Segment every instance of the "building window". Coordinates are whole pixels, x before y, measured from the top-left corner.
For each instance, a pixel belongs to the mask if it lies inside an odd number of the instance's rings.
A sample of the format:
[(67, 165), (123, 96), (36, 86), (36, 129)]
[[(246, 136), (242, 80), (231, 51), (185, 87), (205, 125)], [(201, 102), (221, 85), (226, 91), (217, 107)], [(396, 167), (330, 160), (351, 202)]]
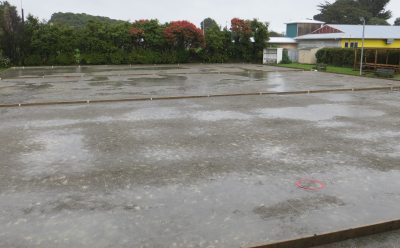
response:
[(358, 48), (358, 42), (351, 42), (350, 45), (351, 48)]
[(349, 47), (349, 43), (347, 42), (345, 42), (345, 48), (348, 48)]

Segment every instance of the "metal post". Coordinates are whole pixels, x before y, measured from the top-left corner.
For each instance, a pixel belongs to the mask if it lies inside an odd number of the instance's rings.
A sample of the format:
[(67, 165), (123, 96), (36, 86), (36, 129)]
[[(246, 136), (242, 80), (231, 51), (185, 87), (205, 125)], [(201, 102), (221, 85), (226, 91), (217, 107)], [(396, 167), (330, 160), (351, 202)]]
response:
[(359, 19), (363, 22), (363, 26), (362, 41), (361, 57), (360, 64), (360, 76), (362, 76), (363, 70), (363, 66), (364, 50), (365, 34), (365, 28), (366, 22), (364, 17), (363, 17)]

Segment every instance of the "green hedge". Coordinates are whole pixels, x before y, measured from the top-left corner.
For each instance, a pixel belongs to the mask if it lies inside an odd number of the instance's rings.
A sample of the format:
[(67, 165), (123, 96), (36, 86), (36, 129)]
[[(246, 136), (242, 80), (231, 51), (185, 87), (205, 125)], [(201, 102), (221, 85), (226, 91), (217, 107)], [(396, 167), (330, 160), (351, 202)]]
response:
[(0, 68), (6, 68), (10, 66), (10, 60), (8, 58), (4, 57), (0, 54)]
[(354, 60), (355, 50), (350, 48), (325, 48), (321, 49), (316, 53), (317, 63), (324, 63), (330, 65), (346, 67), (350, 67), (354, 65)]
[[(207, 63), (225, 63), (235, 61), (227, 54), (222, 54), (218, 53), (212, 54), (207, 53), (202, 50), (167, 50), (161, 51), (141, 49), (137, 49), (132, 51), (127, 51), (119, 50), (108, 53), (79, 53), (79, 60), (81, 65), (98, 65), (113, 64), (117, 65), (122, 64), (167, 64), (190, 63), (198, 63), (202, 62)], [(45, 57), (38, 54), (32, 54), (24, 58), (23, 64), (29, 66), (52, 65), (77, 65), (77, 54), (66, 54), (62, 53), (56, 56)]]

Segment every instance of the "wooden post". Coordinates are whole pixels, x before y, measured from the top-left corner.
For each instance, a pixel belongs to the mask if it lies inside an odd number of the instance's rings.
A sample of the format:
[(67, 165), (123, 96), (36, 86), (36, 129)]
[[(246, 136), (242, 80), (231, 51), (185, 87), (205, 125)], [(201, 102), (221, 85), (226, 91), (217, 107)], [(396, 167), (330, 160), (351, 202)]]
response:
[[(399, 67), (397, 68), (399, 72), (400, 70), (400, 53), (399, 56)], [(399, 52), (400, 52), (400, 51), (399, 50)]]
[(386, 65), (388, 65), (388, 60), (389, 56), (388, 58), (389, 54), (387, 49), (386, 51)]
[(354, 65), (354, 68), (352, 69), (357, 70), (357, 61), (358, 51), (357, 53), (358, 49), (355, 49)]

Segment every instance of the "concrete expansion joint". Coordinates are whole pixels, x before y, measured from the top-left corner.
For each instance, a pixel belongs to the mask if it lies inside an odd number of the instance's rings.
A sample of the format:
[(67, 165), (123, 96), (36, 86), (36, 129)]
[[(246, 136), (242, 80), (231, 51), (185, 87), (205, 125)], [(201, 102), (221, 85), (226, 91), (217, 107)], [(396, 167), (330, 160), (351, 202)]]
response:
[(108, 99), (100, 100), (82, 100), (62, 101), (48, 102), (26, 103), (12, 103), (0, 104), (0, 108), (16, 107), (17, 106), (21, 107), (30, 106), (44, 106), (65, 104), (100, 103), (118, 102), (141, 101), (168, 100), (186, 99), (203, 98), (226, 97), (248, 96), (252, 96), (275, 95), (289, 95), (308, 94), (306, 95), (314, 94), (334, 92), (342, 92), (369, 91), (375, 91), (382, 90), (393, 91), (400, 90), (400, 86), (390, 87), (361, 88), (341, 89), (319, 90), (296, 91), (274, 92), (260, 92), (237, 94), (232, 94), (210, 95), (212, 94), (204, 95), (178, 96), (157, 97), (143, 98), (121, 99), (114, 99), (106, 100)]

